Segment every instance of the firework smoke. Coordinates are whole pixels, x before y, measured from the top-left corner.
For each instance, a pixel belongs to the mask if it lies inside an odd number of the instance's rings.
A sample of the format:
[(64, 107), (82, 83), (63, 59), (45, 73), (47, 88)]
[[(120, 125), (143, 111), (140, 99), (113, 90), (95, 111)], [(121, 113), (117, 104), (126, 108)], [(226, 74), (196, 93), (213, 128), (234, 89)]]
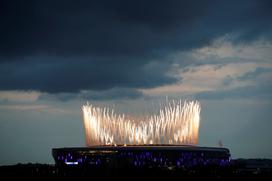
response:
[(149, 116), (140, 121), (135, 121), (137, 119), (129, 118), (123, 114), (116, 114), (113, 109), (96, 107), (87, 103), (88, 104), (82, 106), (86, 138), (86, 142), (87, 146), (98, 145), (128, 145), (151, 144), (197, 144), (198, 140), (198, 134), (200, 118), (200, 105), (198, 101), (184, 102), (178, 101), (167, 102), (166, 106), (160, 109), (158, 114)]

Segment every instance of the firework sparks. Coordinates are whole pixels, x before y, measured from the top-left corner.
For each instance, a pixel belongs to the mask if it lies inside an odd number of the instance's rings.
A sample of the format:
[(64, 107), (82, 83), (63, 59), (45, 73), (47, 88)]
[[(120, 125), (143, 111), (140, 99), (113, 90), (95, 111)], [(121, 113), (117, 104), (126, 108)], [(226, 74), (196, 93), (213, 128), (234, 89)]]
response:
[(96, 145), (128, 145), (151, 144), (197, 144), (198, 140), (198, 134), (200, 118), (200, 105), (198, 101), (185, 102), (179, 101), (174, 101), (166, 104), (166, 106), (160, 109), (158, 114), (149, 116), (140, 121), (135, 121), (137, 119), (129, 118), (123, 114), (116, 114), (113, 109), (96, 107), (87, 103), (87, 104), (82, 107), (87, 146)]

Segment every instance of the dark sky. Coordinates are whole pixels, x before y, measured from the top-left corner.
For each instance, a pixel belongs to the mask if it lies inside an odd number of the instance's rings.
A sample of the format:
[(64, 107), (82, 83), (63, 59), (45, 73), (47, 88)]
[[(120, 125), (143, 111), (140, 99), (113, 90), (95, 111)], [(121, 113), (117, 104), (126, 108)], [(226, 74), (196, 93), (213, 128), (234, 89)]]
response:
[[(218, 125), (218, 113), (213, 113), (212, 108), (221, 110), (223, 115), (231, 114), (234, 106), (246, 111), (237, 115), (241, 120), (241, 124), (230, 122), (241, 137), (248, 137), (256, 127), (255, 122), (259, 115), (263, 116), (265, 128), (258, 127), (256, 143), (265, 138), (271, 138), (272, 134), (262, 130), (272, 126), (270, 109), (272, 96), (272, 1), (268, 0), (181, 0), (157, 1), (139, 0), (135, 1), (119, 0), (80, 1), (64, 0), (57, 1), (45, 0), (36, 1), (10, 0), (2, 0), (0, 6), (0, 144), (16, 151), (22, 141), (27, 142), (25, 152), (32, 148), (31, 144), (41, 141), (45, 142), (44, 150), (55, 146), (80, 145), (85, 143), (81, 127), (80, 107), (85, 100), (94, 101), (98, 104), (119, 104), (125, 107), (135, 104), (140, 106), (151, 100), (156, 101), (168, 96), (174, 99), (199, 99), (204, 104), (203, 113), (204, 117), (201, 144), (216, 144), (217, 139), (225, 139), (236, 155), (240, 156), (247, 148), (239, 148), (236, 140), (228, 137), (232, 131), (223, 135), (209, 126), (214, 124), (223, 128), (229, 119), (224, 116)], [(35, 130), (43, 129), (34, 121), (42, 117), (45, 130), (60, 128), (52, 134), (61, 139), (52, 141), (52, 135), (43, 134), (39, 137)], [(255, 156), (272, 157), (272, 144), (266, 142), (266, 147), (254, 152), (245, 153), (246, 156)], [(0, 163), (14, 163), (7, 160), (18, 152), (3, 151)], [(39, 157), (26, 156), (20, 161), (39, 161)], [(73, 138), (65, 139), (74, 126), (78, 129)], [(63, 121), (72, 117), (80, 121), (64, 123), (52, 121), (54, 120)], [(12, 130), (22, 134), (21, 140), (16, 140)], [(48, 155), (41, 155), (41, 161), (48, 161)], [(23, 117), (27, 123), (17, 122)], [(31, 143), (33, 136), (38, 139)], [(245, 138), (245, 143), (251, 144)], [(251, 112), (250, 116), (245, 112)], [(244, 129), (248, 130), (242, 134)]]
[[(0, 90), (34, 90), (53, 93), (66, 92), (77, 92), (81, 90), (106, 90), (114, 87), (131, 88), (150, 88), (177, 82), (177, 77), (167, 74), (173, 62), (165, 57), (172, 53), (201, 47), (209, 44), (213, 40), (228, 33), (233, 33), (237, 34), (233, 42), (251, 42), (258, 38), (263, 37), (271, 39), (272, 14), (271, 9), (272, 4), (270, 0), (264, 1), (255, 0), (245, 1), (179, 1), (148, 1), (144, 0), (130, 1), (39, 1), (1, 1), (0, 60), (2, 75), (0, 79)], [(150, 62), (157, 62), (156, 67), (147, 67)], [(186, 62), (191, 64), (195, 62)]]

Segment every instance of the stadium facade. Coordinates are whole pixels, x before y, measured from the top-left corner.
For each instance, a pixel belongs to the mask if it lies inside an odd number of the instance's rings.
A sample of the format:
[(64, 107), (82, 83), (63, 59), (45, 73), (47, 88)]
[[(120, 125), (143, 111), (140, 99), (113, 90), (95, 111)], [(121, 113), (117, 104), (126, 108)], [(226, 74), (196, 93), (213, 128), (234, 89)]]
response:
[(88, 166), (96, 168), (160, 168), (164, 167), (171, 168), (171, 167), (178, 168), (188, 168), (198, 166), (207, 166), (211, 165), (220, 166), (225, 166), (230, 164), (230, 153), (228, 149), (224, 148), (206, 147), (171, 145), (147, 145), (123, 146), (117, 145), (115, 146), (94, 146), (78, 148), (56, 148), (52, 149), (52, 154), (57, 166), (67, 166), (71, 165), (84, 166)]

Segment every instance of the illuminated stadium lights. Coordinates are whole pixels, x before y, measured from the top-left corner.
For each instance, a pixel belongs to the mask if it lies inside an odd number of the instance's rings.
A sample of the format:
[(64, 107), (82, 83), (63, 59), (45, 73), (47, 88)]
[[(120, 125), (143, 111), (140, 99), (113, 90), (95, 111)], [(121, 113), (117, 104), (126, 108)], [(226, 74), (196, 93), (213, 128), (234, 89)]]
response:
[(228, 149), (224, 148), (218, 148), (204, 147), (192, 146), (170, 145), (144, 145), (140, 146), (93, 146), (82, 148), (57, 148), (52, 150), (53, 156), (57, 165), (62, 166), (67, 165), (74, 165), (70, 163), (77, 163), (78, 166), (87, 166), (95, 168), (160, 168), (164, 167), (183, 168), (189, 168), (197, 166), (207, 166), (212, 165), (221, 167), (228, 166), (230, 162), (230, 154)]
[(78, 162), (72, 162), (66, 161), (65, 164), (68, 165), (78, 165)]

